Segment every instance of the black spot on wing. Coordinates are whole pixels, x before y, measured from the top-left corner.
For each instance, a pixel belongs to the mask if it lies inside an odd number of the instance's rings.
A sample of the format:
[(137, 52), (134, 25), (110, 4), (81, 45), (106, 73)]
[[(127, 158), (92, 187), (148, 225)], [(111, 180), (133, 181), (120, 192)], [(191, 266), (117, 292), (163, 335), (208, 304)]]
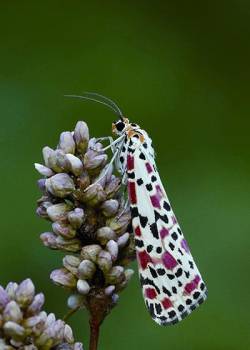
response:
[(191, 261), (189, 261), (190, 268), (193, 269), (194, 267), (194, 263)]
[(128, 172), (127, 175), (129, 179), (135, 179), (135, 173), (133, 172)]
[(152, 175), (151, 180), (153, 182), (157, 181), (157, 179), (155, 175)]
[(170, 249), (173, 251), (175, 247), (173, 243), (170, 242), (169, 245)]
[(198, 299), (200, 295), (200, 292), (195, 292), (193, 295), (194, 299)]
[(169, 312), (168, 313), (168, 314), (170, 318), (174, 318), (176, 316), (176, 312), (173, 310)]
[(168, 289), (163, 286), (162, 291), (163, 289), (163, 293), (170, 297), (172, 296), (172, 294)]
[(175, 274), (176, 277), (180, 277), (181, 276), (183, 272), (182, 268), (178, 268), (178, 269)]
[(200, 285), (200, 289), (203, 290), (205, 289), (205, 284), (202, 282)]
[(145, 160), (146, 160), (146, 159), (145, 155), (141, 152), (139, 156), (140, 159)]
[(153, 235), (156, 239), (159, 239), (159, 237), (157, 225), (158, 224), (154, 223), (150, 225), (150, 229)]
[(178, 307), (178, 311), (181, 312), (186, 308), (182, 305), (179, 305)]
[(154, 310), (154, 305), (155, 304), (151, 303), (150, 302), (149, 307), (148, 309), (150, 314), (152, 318), (155, 318), (156, 316)]
[(131, 207), (130, 209), (132, 218), (138, 217), (139, 215), (138, 208), (136, 207)]
[(161, 247), (157, 247), (156, 250), (157, 253), (160, 254), (162, 253), (162, 248)]
[(176, 232), (173, 232), (171, 235), (171, 237), (175, 240), (179, 239), (178, 238), (178, 236)]
[(175, 294), (177, 294), (177, 288), (176, 287), (172, 287), (172, 292)]
[(169, 222), (168, 217), (166, 214), (164, 215), (159, 214), (156, 210), (154, 210), (155, 218), (156, 223), (158, 220), (162, 220), (164, 223), (168, 223)]
[(153, 246), (152, 245), (148, 245), (146, 249), (149, 254), (153, 249)]
[(153, 278), (157, 278), (157, 274), (155, 270), (155, 269), (150, 266), (149, 265), (149, 269), (151, 274)]
[(148, 285), (153, 286), (156, 290), (158, 294), (160, 294), (160, 290), (158, 286), (154, 283), (154, 281), (149, 278), (144, 278), (141, 274), (140, 276), (140, 280), (141, 286)]
[(143, 182), (142, 178), (139, 178), (137, 181), (137, 183), (139, 186), (143, 184)]
[(166, 273), (165, 269), (161, 268), (159, 268), (158, 267), (157, 272), (160, 276), (162, 276)]
[(149, 192), (152, 191), (153, 188), (151, 184), (149, 183), (150, 184), (146, 184), (146, 188)]
[(139, 215), (140, 223), (143, 229), (144, 228), (145, 228), (148, 222), (148, 218), (144, 216), (143, 217), (140, 213)]
[(165, 210), (170, 211), (171, 209), (170, 205), (165, 201), (164, 200), (163, 206)]
[(171, 274), (167, 274), (167, 277), (171, 280), (172, 280), (176, 277), (175, 276)]
[(162, 308), (160, 304), (156, 303), (158, 304), (155, 304), (155, 309), (157, 314), (160, 314), (162, 312)]
[(135, 246), (141, 248), (145, 245), (144, 244), (143, 241), (136, 238), (135, 241)]

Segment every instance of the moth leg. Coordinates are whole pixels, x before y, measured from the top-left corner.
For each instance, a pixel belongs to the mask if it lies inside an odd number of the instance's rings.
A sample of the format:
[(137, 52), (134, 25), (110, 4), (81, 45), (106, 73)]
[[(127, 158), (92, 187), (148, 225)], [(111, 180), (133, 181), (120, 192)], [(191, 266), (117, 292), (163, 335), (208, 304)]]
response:
[[(109, 146), (113, 144), (114, 140), (111, 136), (107, 136), (105, 137), (100, 137), (96, 139), (96, 142), (104, 141), (108, 140), (109, 142), (108, 148), (109, 147), (111, 147), (112, 151), (113, 154), (115, 150), (116, 149), (112, 149), (112, 146)], [(103, 148), (101, 149), (97, 152), (101, 152), (100, 153), (104, 151), (102, 150), (106, 150), (106, 148)], [(97, 151), (93, 148), (90, 148), (95, 151)]]
[(127, 174), (126, 170), (125, 170), (122, 177), (122, 184), (126, 186), (127, 184), (128, 179), (127, 178)]
[(120, 214), (117, 216), (117, 220), (119, 220), (122, 215), (126, 212), (129, 206), (129, 199), (127, 198), (124, 204), (124, 207)]
[(112, 139), (112, 137), (109, 138), (110, 144), (104, 148), (103, 147), (102, 151), (106, 151), (107, 149), (111, 148), (112, 152), (115, 153), (117, 148), (113, 146), (115, 146), (118, 143), (125, 138), (125, 134), (123, 134), (120, 136), (115, 140)]
[(102, 180), (106, 176), (110, 169), (110, 168), (114, 162), (119, 152), (119, 149), (117, 149), (113, 155), (113, 156), (110, 161), (104, 173), (98, 180), (87, 187), (84, 191), (85, 192), (90, 188), (95, 185)]

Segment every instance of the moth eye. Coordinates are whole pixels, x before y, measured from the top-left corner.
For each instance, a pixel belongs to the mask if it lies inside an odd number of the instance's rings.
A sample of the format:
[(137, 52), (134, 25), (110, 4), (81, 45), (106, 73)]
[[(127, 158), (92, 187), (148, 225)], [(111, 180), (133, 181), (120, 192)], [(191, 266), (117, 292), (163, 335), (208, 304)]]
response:
[(131, 123), (131, 126), (136, 127), (137, 127), (137, 124), (133, 123)]
[(122, 131), (124, 129), (125, 125), (123, 122), (118, 122), (117, 124), (116, 122), (116, 127), (118, 131)]

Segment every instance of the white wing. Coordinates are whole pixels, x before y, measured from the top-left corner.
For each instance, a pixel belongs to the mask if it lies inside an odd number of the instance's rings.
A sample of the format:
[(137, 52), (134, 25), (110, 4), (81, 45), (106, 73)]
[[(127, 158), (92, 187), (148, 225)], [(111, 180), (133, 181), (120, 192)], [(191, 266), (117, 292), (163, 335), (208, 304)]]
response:
[(189, 250), (187, 243), (177, 222), (164, 189), (158, 173), (156, 169), (153, 157), (149, 155), (147, 149), (141, 147), (128, 150), (127, 159), (128, 188), (132, 218), (132, 225), (134, 230), (140, 278), (145, 302), (152, 317), (158, 324), (163, 325), (174, 324), (181, 320), (194, 310), (206, 299), (207, 291), (205, 285)]

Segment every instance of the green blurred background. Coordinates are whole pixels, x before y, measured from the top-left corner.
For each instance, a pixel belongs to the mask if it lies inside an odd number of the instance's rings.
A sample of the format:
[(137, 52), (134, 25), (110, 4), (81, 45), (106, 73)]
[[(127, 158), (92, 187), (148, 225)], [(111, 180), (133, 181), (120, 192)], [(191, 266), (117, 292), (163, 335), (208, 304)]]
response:
[[(200, 2), (194, 1), (75, 1), (2, 1), (0, 5), (0, 91), (1, 121), (0, 127), (1, 173), (0, 282), (5, 285), (9, 279), (19, 281), (29, 276), (46, 295), (46, 308), (62, 317), (66, 309), (66, 293), (49, 281), (49, 274), (52, 269), (61, 265), (61, 254), (44, 248), (39, 239), (39, 234), (49, 229), (49, 224), (35, 216), (36, 200), (40, 194), (36, 186), (37, 175), (32, 163), (42, 161), (41, 150), (44, 145), (55, 146), (60, 132), (73, 129), (77, 120), (86, 120), (93, 136), (110, 135), (111, 123), (115, 118), (109, 110), (102, 106), (64, 98), (67, 93), (81, 93), (86, 90), (99, 92), (118, 101), (126, 116), (138, 123), (149, 132), (154, 142), (161, 176), (200, 269), (208, 285), (209, 297), (206, 303), (183, 322), (173, 327), (163, 328), (156, 325), (150, 318), (144, 306), (136, 274), (129, 287), (121, 296), (119, 305), (106, 320), (101, 331), (100, 349), (171, 349), (175, 350), (250, 349), (249, 326), (249, 245), (250, 241), (249, 218), (250, 169), (249, 156), (249, 141), (250, 23), (250, 2), (238, 0)], [(83, 340), (87, 348), (88, 334), (87, 316), (83, 313), (73, 317), (71, 322), (78, 340)]]

